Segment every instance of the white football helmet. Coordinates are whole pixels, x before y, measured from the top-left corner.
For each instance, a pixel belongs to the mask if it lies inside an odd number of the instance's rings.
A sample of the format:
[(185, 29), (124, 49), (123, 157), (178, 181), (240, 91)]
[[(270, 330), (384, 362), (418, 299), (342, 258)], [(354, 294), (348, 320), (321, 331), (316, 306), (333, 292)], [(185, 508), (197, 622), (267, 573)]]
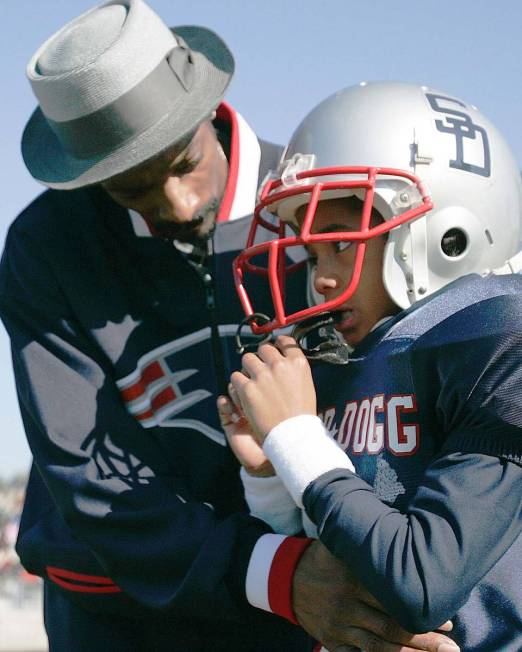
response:
[[(383, 277), (386, 290), (397, 305), (405, 308), (457, 278), (472, 272), (486, 274), (501, 268), (504, 272), (516, 270), (508, 262), (519, 250), (522, 210), (522, 184), (519, 170), (510, 149), (497, 129), (473, 106), (446, 93), (413, 84), (384, 82), (362, 84), (339, 91), (322, 102), (305, 117), (290, 140), (277, 171), (271, 175), (262, 189), (247, 247), (235, 261), (236, 286), (247, 316), (255, 312), (244, 284), (245, 273), (267, 274), (274, 302), (274, 317), (259, 323), (252, 319), (255, 332), (266, 332), (340, 306), (356, 289), (364, 257), (365, 241), (388, 231), (383, 264)], [(345, 292), (334, 300), (291, 313), (285, 310), (284, 277), (289, 268), (288, 253), (292, 247), (318, 241), (356, 241), (359, 266)], [(315, 206), (324, 198), (357, 195), (364, 203), (359, 231), (311, 235)], [(295, 212), (302, 204), (310, 204), (300, 233), (297, 237), (285, 229), (285, 224), (295, 222)], [(385, 221), (372, 229), (369, 221), (372, 204)], [(258, 245), (260, 227), (273, 232), (269, 241)], [(256, 262), (261, 254), (268, 254), (268, 265), (264, 267)]]

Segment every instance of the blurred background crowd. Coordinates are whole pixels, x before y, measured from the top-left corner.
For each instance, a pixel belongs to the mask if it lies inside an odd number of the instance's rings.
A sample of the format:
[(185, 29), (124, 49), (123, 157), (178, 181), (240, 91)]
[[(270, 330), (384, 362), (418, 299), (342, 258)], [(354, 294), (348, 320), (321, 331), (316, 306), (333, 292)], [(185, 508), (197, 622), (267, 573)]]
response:
[(42, 652), (47, 649), (42, 623), (41, 608), (41, 580), (23, 570), (15, 551), (15, 545), (23, 501), (25, 485), (27, 478), (23, 472), (8, 478), (0, 478), (0, 645), (0, 652)]

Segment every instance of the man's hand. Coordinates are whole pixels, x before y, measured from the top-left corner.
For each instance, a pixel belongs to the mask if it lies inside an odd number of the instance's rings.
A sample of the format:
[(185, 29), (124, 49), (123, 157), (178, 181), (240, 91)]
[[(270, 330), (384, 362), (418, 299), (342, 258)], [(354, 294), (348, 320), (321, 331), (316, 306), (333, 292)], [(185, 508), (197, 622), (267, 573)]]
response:
[[(440, 633), (434, 632), (414, 635), (404, 630), (387, 615), (374, 597), (366, 591), (347, 569), (343, 563), (338, 560), (319, 541), (313, 543), (306, 549), (297, 566), (293, 581), (293, 610), (300, 625), (331, 652), (342, 652), (361, 649), (367, 652), (413, 652), (419, 650), (434, 652), (458, 652), (459, 648), (452, 640)], [(449, 622), (441, 626), (441, 630), (450, 631), (453, 625)]]

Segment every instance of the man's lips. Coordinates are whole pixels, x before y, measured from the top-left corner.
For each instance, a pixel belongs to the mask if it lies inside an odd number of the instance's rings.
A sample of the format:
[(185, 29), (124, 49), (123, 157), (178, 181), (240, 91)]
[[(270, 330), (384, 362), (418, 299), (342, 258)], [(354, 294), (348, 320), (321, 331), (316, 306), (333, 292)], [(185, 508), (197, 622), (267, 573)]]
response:
[(182, 241), (192, 240), (194, 237), (198, 237), (204, 229), (203, 228), (204, 218), (198, 218), (185, 222), (180, 223), (164, 221), (160, 222), (152, 220), (147, 215), (145, 218), (149, 224), (151, 224), (154, 230), (155, 234), (161, 237), (173, 239), (178, 239)]

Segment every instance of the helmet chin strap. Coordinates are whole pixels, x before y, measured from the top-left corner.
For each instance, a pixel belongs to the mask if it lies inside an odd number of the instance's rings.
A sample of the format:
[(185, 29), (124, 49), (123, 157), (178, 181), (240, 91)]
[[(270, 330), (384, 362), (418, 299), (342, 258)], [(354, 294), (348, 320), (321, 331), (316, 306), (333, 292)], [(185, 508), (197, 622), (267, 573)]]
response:
[(428, 293), (429, 289), (429, 273), (427, 259), (427, 241), (426, 220), (424, 217), (409, 224), (409, 228), (411, 240), (411, 245), (413, 286), (409, 291), (412, 296), (412, 302), (418, 301)]
[(250, 326), (254, 321), (259, 325), (267, 324), (270, 320), (270, 317), (262, 313), (257, 312), (248, 316), (241, 321), (237, 328), (235, 337), (236, 351), (240, 356), (247, 352), (251, 351), (255, 352), (260, 345), (271, 340), (272, 338), (272, 333), (268, 333), (259, 335), (255, 335), (251, 332), (245, 337), (243, 330), (246, 326)]
[[(334, 318), (331, 313), (324, 313), (298, 323), (291, 333), (309, 361), (314, 361), (325, 362), (330, 364), (343, 365), (348, 364), (350, 355), (353, 349), (345, 342), (339, 339), (333, 328)], [(305, 340), (310, 335), (316, 335), (320, 340), (318, 344), (309, 348)]]
[[(305, 355), (310, 362), (317, 361), (340, 365), (349, 363), (349, 357), (353, 349), (338, 337), (333, 329), (334, 319), (332, 313), (325, 313), (308, 319), (296, 324), (291, 334), (295, 339)], [(260, 345), (272, 339), (272, 333), (254, 336), (250, 333), (246, 342), (242, 329), (254, 322), (266, 323), (270, 321), (269, 317), (261, 313), (253, 313), (239, 324), (235, 337), (236, 345), (236, 351), (240, 356), (249, 351), (255, 352)], [(305, 342), (307, 336), (316, 334), (320, 340), (317, 345), (309, 348)]]
[(522, 270), (522, 251), (520, 251), (509, 259), (501, 266), (492, 270), (492, 274), (499, 275), (517, 273)]

